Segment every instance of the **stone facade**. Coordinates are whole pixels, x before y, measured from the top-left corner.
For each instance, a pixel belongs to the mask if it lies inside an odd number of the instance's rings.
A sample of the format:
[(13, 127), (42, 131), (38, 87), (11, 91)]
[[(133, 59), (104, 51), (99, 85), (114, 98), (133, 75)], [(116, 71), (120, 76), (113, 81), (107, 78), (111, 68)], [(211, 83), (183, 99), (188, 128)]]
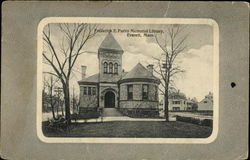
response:
[[(119, 53), (112, 53), (108, 52), (104, 54), (101, 50), (99, 53), (98, 59), (99, 57), (99, 73), (100, 77), (99, 77), (100, 82), (115, 82), (115, 83), (120, 79), (122, 70), (122, 53), (118, 52)], [(119, 65), (117, 67), (118, 71), (117, 74), (113, 74), (109, 73), (109, 65), (108, 68), (108, 73), (104, 73), (104, 63), (111, 64), (113, 64), (113, 69), (114, 71), (114, 66), (115, 64)]]
[(119, 94), (118, 96), (119, 89), (117, 84), (100, 84), (99, 99), (99, 106), (100, 108), (104, 108), (105, 106), (105, 95), (106, 93), (112, 91), (110, 92), (114, 93), (115, 97), (115, 108), (119, 107), (118, 106), (118, 102)]
[[(144, 82), (126, 82), (128, 83), (124, 83), (120, 84), (120, 108), (158, 108), (158, 85), (154, 83)], [(130, 101), (128, 98), (127, 88), (129, 84), (133, 86), (133, 97)], [(148, 95), (146, 99), (143, 99), (143, 91), (142, 87), (143, 85), (147, 85), (148, 87)]]
[[(156, 116), (158, 115), (158, 90), (159, 80), (153, 76), (152, 70), (152, 65), (147, 69), (143, 66), (141, 64), (137, 64), (130, 72), (123, 72), (122, 67), (122, 59), (123, 51), (120, 46), (115, 40), (112, 34), (108, 34), (102, 43), (98, 50), (99, 69), (99, 73), (89, 77), (85, 79), (85, 73), (82, 73), (83, 80), (78, 81), (80, 88), (80, 108), (95, 108), (93, 107), (102, 108), (116, 108), (125, 113), (130, 115), (130, 111), (140, 113), (136, 112), (141, 109), (140, 114), (142, 115), (146, 113), (146, 114)], [(128, 85), (133, 85), (133, 95), (132, 99), (128, 99)], [(94, 94), (88, 92), (89, 87), (91, 89), (96, 88)], [(147, 92), (143, 91), (143, 87), (147, 86)], [(83, 66), (83, 71), (86, 72), (86, 67)]]
[[(78, 107), (84, 107), (88, 108), (93, 107), (97, 107), (98, 103), (98, 87), (97, 85), (93, 85), (87, 84), (89, 85), (81, 85), (80, 88), (80, 106)], [(92, 91), (89, 91), (90, 90)]]

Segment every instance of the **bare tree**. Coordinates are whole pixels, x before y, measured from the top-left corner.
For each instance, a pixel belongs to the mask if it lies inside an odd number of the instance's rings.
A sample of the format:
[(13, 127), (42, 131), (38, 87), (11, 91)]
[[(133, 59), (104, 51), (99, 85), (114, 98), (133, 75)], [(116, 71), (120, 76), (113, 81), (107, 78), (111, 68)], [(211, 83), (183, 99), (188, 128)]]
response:
[[(56, 99), (53, 92), (54, 88), (55, 90), (56, 83), (58, 83), (59, 79), (50, 75), (49, 78), (45, 79), (47, 78), (44, 78), (44, 90), (46, 89), (48, 90), (48, 94), (49, 98), (48, 103), (50, 104), (52, 112), (53, 119), (57, 119), (55, 115), (55, 113)], [(44, 94), (43, 96), (45, 96)]]
[(164, 105), (165, 115), (166, 121), (169, 121), (168, 108), (169, 105), (168, 98), (170, 90), (174, 87), (170, 84), (173, 84), (173, 77), (179, 73), (185, 72), (184, 71), (178, 64), (176, 60), (177, 57), (186, 50), (187, 46), (186, 46), (185, 42), (188, 36), (188, 34), (183, 34), (185, 26), (178, 25), (174, 24), (176, 25), (171, 25), (167, 28), (162, 36), (155, 36), (156, 41), (160, 48), (162, 49), (163, 53), (160, 58), (153, 57), (156, 61), (157, 63), (157, 67), (153, 70), (160, 76), (161, 80), (160, 86), (159, 88), (160, 92), (164, 95)]
[[(83, 23), (61, 23), (59, 24), (52, 24), (57, 26), (56, 30), (52, 30), (50, 24), (49, 24), (44, 28), (43, 33), (44, 49), (43, 53), (44, 63), (49, 64), (53, 68), (53, 72), (49, 72), (49, 74), (53, 75), (59, 78), (62, 84), (64, 97), (65, 107), (65, 117), (69, 125), (71, 121), (70, 114), (70, 85), (69, 83), (73, 68), (76, 61), (80, 54), (87, 52), (83, 50), (85, 45), (87, 41), (93, 37), (96, 33), (96, 25), (94, 25)], [(56, 34), (63, 36), (60, 39), (59, 36), (55, 36), (55, 32), (60, 32)], [(53, 41), (57, 37), (58, 43)], [(51, 60), (55, 57), (55, 61)], [(53, 33), (53, 39), (52, 35)]]

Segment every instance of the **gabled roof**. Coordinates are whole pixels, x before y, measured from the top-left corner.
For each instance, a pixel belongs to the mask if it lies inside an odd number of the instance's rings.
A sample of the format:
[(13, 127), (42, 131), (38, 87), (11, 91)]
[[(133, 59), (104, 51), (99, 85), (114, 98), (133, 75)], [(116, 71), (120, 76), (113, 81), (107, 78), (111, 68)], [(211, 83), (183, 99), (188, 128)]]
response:
[(138, 63), (132, 70), (125, 75), (122, 79), (138, 79), (136, 78), (143, 79), (149, 79), (160, 80), (154, 76), (153, 73), (152, 73), (147, 69), (140, 63)]
[(123, 51), (121, 47), (112, 34), (113, 33), (108, 33), (104, 40), (102, 42), (99, 48), (100, 49), (110, 49), (114, 50)]
[(79, 81), (77, 82), (80, 83), (85, 83), (83, 82), (92, 83), (98, 83), (99, 81), (99, 74), (97, 74), (99, 73), (95, 74), (86, 78)]

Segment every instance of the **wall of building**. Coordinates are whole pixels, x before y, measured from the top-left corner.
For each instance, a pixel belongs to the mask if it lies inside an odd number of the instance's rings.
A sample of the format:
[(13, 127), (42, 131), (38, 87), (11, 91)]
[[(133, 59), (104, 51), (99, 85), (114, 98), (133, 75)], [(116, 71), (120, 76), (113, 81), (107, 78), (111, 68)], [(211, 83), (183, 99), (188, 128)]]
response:
[(118, 106), (118, 96), (119, 98), (118, 92), (119, 88), (118, 90), (118, 85), (113, 83), (100, 83), (99, 86), (99, 106), (100, 108), (104, 108), (105, 102), (104, 103), (105, 97), (106, 92), (111, 91), (115, 94), (115, 108), (119, 107)]
[[(84, 108), (91, 107), (97, 107), (98, 105), (98, 89), (97, 85), (81, 85), (80, 88), (80, 103), (79, 107), (86, 107)], [(88, 89), (89, 87), (94, 88), (94, 86), (96, 90), (96, 94), (94, 95), (92, 95), (94, 94), (88, 95)], [(84, 87), (87, 87), (87, 94), (84, 94)]]
[[(187, 106), (186, 100), (184, 99), (169, 99), (169, 110), (173, 111), (177, 109), (174, 108), (179, 108), (180, 111), (186, 110)], [(179, 103), (181, 104), (175, 104), (173, 103), (177, 101), (181, 102)]]
[[(122, 71), (122, 55), (121, 53), (117, 53), (114, 51), (113, 51), (109, 53), (100, 53), (99, 56), (99, 66), (100, 78), (100, 82), (116, 82), (120, 79)], [(109, 74), (111, 73), (104, 74), (104, 63), (107, 62), (107, 63), (112, 62), (113, 64), (113, 71), (114, 69), (114, 63), (117, 63), (118, 65), (118, 74)]]
[[(194, 111), (198, 109), (196, 108), (194, 108), (193, 105), (195, 102), (189, 101), (191, 100), (183, 99), (169, 99), (169, 110), (172, 111)], [(181, 103), (179, 104), (173, 103), (177, 101), (178, 101)]]
[(210, 99), (206, 98), (204, 99), (200, 102), (198, 104), (198, 110), (201, 111), (212, 111), (213, 109), (213, 103)]
[(198, 103), (198, 110), (203, 111), (212, 111), (213, 109), (213, 95), (210, 91), (209, 94), (205, 96), (205, 98), (201, 101)]
[[(120, 84), (120, 108), (158, 108), (158, 103), (159, 105), (158, 98), (158, 91), (155, 90), (158, 90), (158, 85), (154, 83), (144, 82), (127, 82), (129, 83), (124, 83)], [(143, 84), (147, 84), (149, 88), (148, 89), (148, 98), (147, 100), (143, 100), (142, 97), (142, 86)], [(128, 100), (127, 94), (127, 86), (129, 85), (133, 85), (133, 98), (132, 100)]]

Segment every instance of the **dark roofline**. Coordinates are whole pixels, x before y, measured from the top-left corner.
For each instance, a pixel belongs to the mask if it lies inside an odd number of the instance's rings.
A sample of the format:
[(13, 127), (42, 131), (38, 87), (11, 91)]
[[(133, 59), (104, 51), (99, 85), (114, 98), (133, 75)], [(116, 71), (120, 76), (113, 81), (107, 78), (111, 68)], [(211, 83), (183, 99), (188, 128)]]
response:
[(153, 83), (160, 84), (160, 80), (158, 79), (143, 78), (129, 78), (127, 79), (122, 79), (118, 81), (118, 84), (129, 82), (149, 82)]
[(108, 51), (106, 52), (112, 51), (123, 52), (121, 53), (125, 52), (121, 49), (117, 49), (109, 48), (100, 47), (98, 50), (98, 51), (102, 50), (103, 51)]
[(78, 84), (81, 85), (96, 85), (100, 82), (90, 82), (82, 81), (78, 81)]

